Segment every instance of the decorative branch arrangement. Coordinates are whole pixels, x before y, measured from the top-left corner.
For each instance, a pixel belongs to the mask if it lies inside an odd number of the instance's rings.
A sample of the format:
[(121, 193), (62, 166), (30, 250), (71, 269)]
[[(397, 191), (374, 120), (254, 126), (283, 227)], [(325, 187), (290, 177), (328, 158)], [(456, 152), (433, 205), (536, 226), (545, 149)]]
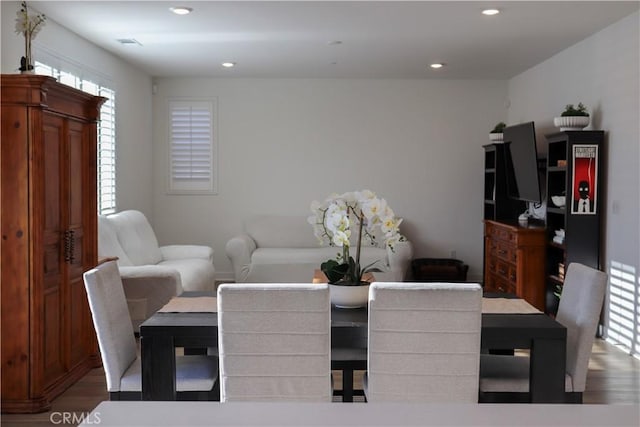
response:
[(25, 55), (21, 59), (21, 65), (19, 70), (24, 73), (30, 73), (34, 70), (31, 46), (32, 41), (45, 24), (46, 18), (45, 14), (30, 14), (26, 1), (22, 1), (20, 10), (17, 12), (16, 25), (15, 30), (17, 34), (22, 34), (25, 39)]

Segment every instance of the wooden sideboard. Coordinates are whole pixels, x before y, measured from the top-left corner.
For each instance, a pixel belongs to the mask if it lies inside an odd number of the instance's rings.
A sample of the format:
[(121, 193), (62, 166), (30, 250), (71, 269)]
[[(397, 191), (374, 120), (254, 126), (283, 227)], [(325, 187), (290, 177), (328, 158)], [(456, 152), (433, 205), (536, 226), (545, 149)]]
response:
[(485, 248), (484, 289), (488, 292), (502, 292), (514, 294), (524, 299), (541, 311), (545, 311), (545, 262), (546, 232), (544, 226), (532, 225), (521, 225), (517, 222), (500, 222), (486, 219), (484, 232)]
[(59, 83), (51, 77), (35, 75), (2, 75), (1, 83), (1, 223), (2, 229), (1, 252), (1, 347), (1, 390), (2, 412), (39, 412), (49, 409), (51, 400), (100, 363), (95, 335), (83, 282), (83, 273), (97, 264), (97, 222), (96, 145), (99, 110), (105, 99), (88, 94)]

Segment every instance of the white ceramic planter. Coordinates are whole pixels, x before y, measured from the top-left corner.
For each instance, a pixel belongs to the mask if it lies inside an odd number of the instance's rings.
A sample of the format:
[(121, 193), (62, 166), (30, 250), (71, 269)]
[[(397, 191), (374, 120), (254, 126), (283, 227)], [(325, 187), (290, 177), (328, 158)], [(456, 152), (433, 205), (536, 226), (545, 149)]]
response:
[(503, 140), (503, 133), (490, 133), (489, 135), (489, 139), (494, 142), (502, 142)]
[(566, 116), (562, 117), (554, 117), (554, 125), (560, 128), (561, 131), (574, 130), (581, 130), (589, 125), (590, 120), (590, 116)]
[(368, 304), (369, 285), (347, 286), (329, 284), (331, 303), (340, 308), (355, 308), (364, 307)]

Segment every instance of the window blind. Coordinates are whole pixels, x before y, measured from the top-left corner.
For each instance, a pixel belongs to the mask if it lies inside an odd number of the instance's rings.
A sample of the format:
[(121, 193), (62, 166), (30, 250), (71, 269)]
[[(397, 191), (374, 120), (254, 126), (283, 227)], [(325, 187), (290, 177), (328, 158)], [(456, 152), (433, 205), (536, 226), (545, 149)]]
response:
[(115, 149), (116, 145), (115, 128), (115, 91), (109, 88), (100, 85), (90, 80), (82, 78), (70, 72), (63, 71), (49, 65), (35, 61), (35, 70), (37, 74), (47, 75), (56, 78), (59, 82), (91, 94), (106, 97), (107, 101), (102, 105), (100, 113), (100, 121), (98, 125), (98, 145), (97, 149), (98, 155), (97, 161), (98, 173), (97, 181), (98, 189), (98, 196), (97, 205), (99, 214), (108, 214), (116, 211), (116, 156)]
[(170, 143), (170, 177), (169, 188), (170, 192), (185, 193), (213, 193), (214, 187), (213, 149), (214, 145), (213, 130), (213, 120), (214, 106), (212, 101), (169, 101)]
[(116, 210), (116, 147), (115, 124), (115, 95), (114, 91), (107, 88), (101, 87), (98, 95), (108, 98), (101, 108), (100, 120), (98, 127), (98, 205), (99, 213), (104, 214), (114, 213)]

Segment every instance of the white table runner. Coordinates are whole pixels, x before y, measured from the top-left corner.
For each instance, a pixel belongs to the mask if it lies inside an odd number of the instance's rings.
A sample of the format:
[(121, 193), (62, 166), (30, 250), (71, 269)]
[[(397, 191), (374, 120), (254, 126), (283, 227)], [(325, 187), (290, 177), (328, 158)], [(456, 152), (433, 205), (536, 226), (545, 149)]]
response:
[(538, 314), (542, 312), (523, 299), (497, 298), (482, 298), (482, 313), (489, 314)]
[(175, 312), (192, 312), (213, 313), (217, 312), (217, 301), (216, 297), (173, 297), (169, 302), (158, 311), (162, 313)]

